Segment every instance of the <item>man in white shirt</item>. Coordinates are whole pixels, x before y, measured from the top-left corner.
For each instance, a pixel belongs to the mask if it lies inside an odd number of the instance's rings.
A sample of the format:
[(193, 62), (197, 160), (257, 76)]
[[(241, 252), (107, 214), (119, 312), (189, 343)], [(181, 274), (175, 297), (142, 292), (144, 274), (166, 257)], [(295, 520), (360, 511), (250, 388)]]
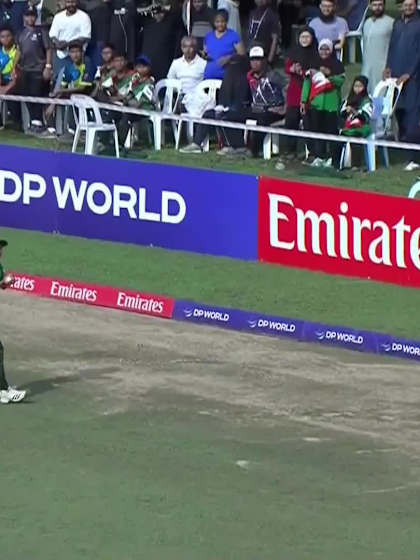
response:
[(182, 57), (174, 60), (173, 61), (168, 72), (168, 78), (181, 80), (182, 94), (186, 94), (193, 91), (198, 84), (203, 80), (206, 61), (197, 54), (197, 40), (193, 37), (185, 36), (181, 42)]
[(91, 21), (89, 15), (77, 7), (77, 0), (65, 0), (65, 9), (55, 15), (50, 30), (49, 35), (55, 48), (54, 65), (54, 73), (57, 74), (65, 64), (68, 56), (68, 48), (69, 44), (77, 42), (83, 45), (85, 48), (91, 37)]

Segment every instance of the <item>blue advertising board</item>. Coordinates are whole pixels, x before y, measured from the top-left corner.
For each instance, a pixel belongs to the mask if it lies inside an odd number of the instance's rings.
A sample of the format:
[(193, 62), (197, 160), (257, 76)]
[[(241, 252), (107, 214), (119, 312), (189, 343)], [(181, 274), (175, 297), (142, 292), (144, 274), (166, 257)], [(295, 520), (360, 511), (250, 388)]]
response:
[(257, 260), (257, 233), (258, 177), (149, 163), (4, 146), (0, 146), (0, 226), (51, 232), (91, 238), (153, 246), (252, 260)]

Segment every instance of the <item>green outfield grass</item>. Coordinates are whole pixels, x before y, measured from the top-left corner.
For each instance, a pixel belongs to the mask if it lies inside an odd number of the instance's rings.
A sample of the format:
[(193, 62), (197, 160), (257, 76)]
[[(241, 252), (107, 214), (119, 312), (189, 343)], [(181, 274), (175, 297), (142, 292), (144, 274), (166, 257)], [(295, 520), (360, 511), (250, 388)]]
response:
[(407, 337), (420, 338), (420, 330), (416, 314), (410, 311), (420, 305), (420, 290), (374, 282), (328, 275), (297, 269), (167, 250), (114, 243), (86, 240), (78, 238), (0, 228), (0, 235), (10, 240), (6, 261), (8, 268), (23, 272), (133, 288), (206, 303), (343, 325), (386, 332)]

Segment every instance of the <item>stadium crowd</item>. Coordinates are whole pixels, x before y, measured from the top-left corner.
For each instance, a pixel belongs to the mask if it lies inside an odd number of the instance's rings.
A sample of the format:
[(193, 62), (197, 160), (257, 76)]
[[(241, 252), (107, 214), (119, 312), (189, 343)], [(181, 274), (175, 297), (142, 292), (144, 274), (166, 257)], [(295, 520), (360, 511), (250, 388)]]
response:
[[(190, 112), (218, 120), (219, 154), (257, 155), (261, 152), (263, 133), (251, 133), (245, 141), (243, 131), (222, 126), (224, 120), (268, 125), (281, 124), (290, 129), (350, 136), (368, 137), (371, 133), (371, 121), (374, 110), (372, 95), (376, 85), (384, 78), (393, 77), (403, 86), (395, 112), (399, 139), (420, 143), (420, 18), (415, 0), (402, 0), (400, 17), (395, 20), (386, 13), (385, 0), (344, 0), (294, 0), (242, 2), (231, 0), (152, 1), (129, 0), (0, 0), (0, 94), (14, 94), (68, 99), (73, 93), (84, 93), (102, 102), (149, 110), (155, 109), (155, 86), (161, 80), (167, 78), (180, 80), (181, 92), (176, 112)], [(362, 40), (362, 72), (354, 80), (347, 98), (343, 99), (342, 92), (346, 71), (342, 61), (347, 37), (354, 31), (360, 31)], [(310, 140), (304, 162), (313, 166), (341, 166), (342, 142), (328, 146), (323, 140)], [(30, 119), (28, 134), (48, 138), (55, 134), (54, 106), (29, 103)], [(145, 117), (104, 110), (104, 120), (113, 120), (118, 126), (119, 142), (124, 147), (131, 125)], [(180, 150), (187, 153), (201, 153), (209, 126), (200, 124), (194, 127), (194, 137)], [(198, 87), (203, 80), (221, 80), (217, 103), (211, 102)], [(298, 142), (290, 137), (277, 165), (280, 169), (289, 161), (298, 157)], [(9, 118), (15, 126), (21, 126), (21, 104), (8, 102)], [(420, 159), (414, 152), (406, 169), (420, 168)]]

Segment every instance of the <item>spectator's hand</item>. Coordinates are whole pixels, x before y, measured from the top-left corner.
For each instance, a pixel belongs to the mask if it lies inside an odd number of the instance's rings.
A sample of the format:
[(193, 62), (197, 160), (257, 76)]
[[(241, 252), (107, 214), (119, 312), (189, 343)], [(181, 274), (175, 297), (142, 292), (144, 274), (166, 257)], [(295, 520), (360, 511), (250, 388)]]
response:
[(43, 78), (46, 82), (50, 82), (52, 78), (52, 68), (49, 68), (45, 67), (43, 71)]
[(300, 104), (300, 111), (301, 115), (305, 115), (306, 113), (306, 104), (302, 102)]
[(321, 65), (320, 70), (326, 77), (327, 77), (331, 75), (331, 70), (329, 68), (322, 66)]
[(384, 80), (391, 78), (391, 69), (389, 68), (385, 68), (382, 76)]
[(226, 56), (220, 57), (217, 61), (218, 65), (222, 67), (224, 66), (230, 61), (231, 57), (232, 56), (228, 55)]
[(410, 79), (410, 75), (406, 73), (400, 76), (397, 81), (397, 85), (403, 84), (403, 85)]
[(354, 107), (348, 106), (347, 106), (345, 110), (347, 114), (351, 114), (355, 112), (353, 108)]
[(303, 69), (300, 63), (295, 63), (294, 65), (295, 69), (295, 73), (301, 75), (303, 74)]

